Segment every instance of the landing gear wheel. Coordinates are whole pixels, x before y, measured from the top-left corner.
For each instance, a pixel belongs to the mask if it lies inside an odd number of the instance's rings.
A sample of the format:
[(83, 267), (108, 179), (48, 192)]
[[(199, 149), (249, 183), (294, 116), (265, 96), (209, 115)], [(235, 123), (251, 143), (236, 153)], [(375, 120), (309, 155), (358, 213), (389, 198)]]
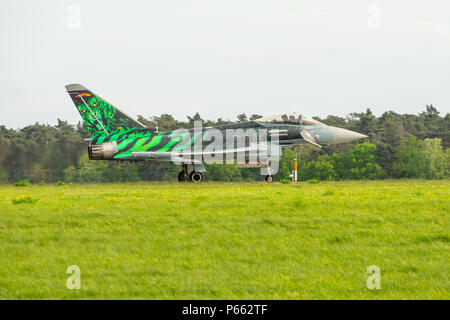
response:
[(189, 176), (190, 181), (195, 182), (193, 183), (198, 183), (202, 181), (203, 179), (203, 174), (201, 172), (197, 172), (193, 171)]
[(270, 175), (266, 175), (265, 180), (267, 182), (273, 182), (273, 177)]
[(178, 175), (178, 181), (181, 182), (186, 182), (187, 180), (187, 176), (184, 171), (185, 170), (181, 171)]

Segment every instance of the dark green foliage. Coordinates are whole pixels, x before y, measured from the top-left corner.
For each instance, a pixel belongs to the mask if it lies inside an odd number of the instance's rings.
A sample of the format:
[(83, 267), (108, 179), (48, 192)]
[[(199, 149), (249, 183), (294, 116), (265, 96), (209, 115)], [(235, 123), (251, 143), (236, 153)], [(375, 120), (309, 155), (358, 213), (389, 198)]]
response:
[(354, 149), (350, 151), (348, 162), (349, 162), (349, 167), (346, 168), (346, 174), (344, 173), (341, 178), (358, 179), (378, 179), (382, 177), (383, 173), (382, 169), (379, 165), (375, 163), (375, 155), (376, 145), (366, 142), (361, 144), (356, 145)]
[(9, 179), (9, 177), (8, 172), (4, 171), (6, 170), (1, 167), (3, 166), (0, 166), (0, 184), (4, 183), (8, 183)]
[(102, 161), (92, 161), (88, 159), (87, 155), (83, 155), (77, 166), (71, 166), (64, 171), (65, 176), (64, 179), (67, 182), (87, 183), (106, 182), (134, 182), (140, 180), (137, 164), (117, 163)]
[(448, 176), (448, 161), (446, 153), (444, 153), (441, 143), (441, 139), (439, 138), (420, 140), (411, 135), (403, 140), (401, 144), (397, 148), (398, 160), (394, 167), (394, 172), (396, 176), (401, 177), (418, 178), (437, 179), (441, 179)]
[(300, 169), (300, 176), (301, 180), (306, 180), (314, 178), (322, 180), (329, 180), (329, 181), (345, 179), (354, 179), (358, 180), (363, 179), (377, 179), (382, 178), (383, 174), (382, 168), (375, 162), (375, 154), (376, 146), (368, 142), (357, 145), (347, 153), (334, 153), (331, 155), (320, 155), (316, 161), (311, 161), (303, 164)]
[(237, 116), (238, 122), (247, 122), (248, 120), (247, 115), (245, 113), (241, 113), (243, 114), (240, 114)]
[(207, 176), (206, 174), (208, 180), (217, 181), (242, 181), (243, 179), (242, 175), (239, 169), (234, 165), (230, 164), (214, 164), (206, 165), (207, 172)]
[(12, 203), (16, 205), (19, 204), (35, 204), (38, 200), (39, 199), (34, 199), (28, 196), (22, 196), (20, 197), (19, 197), (12, 199)]
[(281, 180), (284, 179), (290, 179), (290, 175), (292, 174), (292, 170), (294, 169), (295, 154), (293, 150), (289, 148), (284, 148), (283, 151), (283, 155), (279, 163), (279, 170), (276, 176), (276, 178)]
[(263, 115), (256, 114), (252, 114), (249, 119), (251, 120), (255, 120), (263, 117), (261, 116)]
[(331, 157), (327, 155), (323, 155), (318, 158), (318, 160), (309, 162), (304, 165), (300, 167), (300, 180), (308, 180), (312, 178), (315, 178), (323, 180), (335, 180), (336, 174), (333, 163), (330, 160)]
[(329, 190), (325, 191), (322, 195), (323, 196), (332, 196), (336, 193), (335, 192), (334, 190)]
[(17, 187), (25, 187), (30, 185), (30, 182), (27, 180), (22, 180), (15, 183), (16, 188)]

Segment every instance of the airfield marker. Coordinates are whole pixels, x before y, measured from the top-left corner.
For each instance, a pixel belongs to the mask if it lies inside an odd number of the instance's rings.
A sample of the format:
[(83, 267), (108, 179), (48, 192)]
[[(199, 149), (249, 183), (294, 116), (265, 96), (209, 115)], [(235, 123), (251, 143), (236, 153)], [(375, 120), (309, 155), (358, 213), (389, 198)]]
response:
[(297, 158), (295, 158), (294, 163), (294, 182), (297, 183)]

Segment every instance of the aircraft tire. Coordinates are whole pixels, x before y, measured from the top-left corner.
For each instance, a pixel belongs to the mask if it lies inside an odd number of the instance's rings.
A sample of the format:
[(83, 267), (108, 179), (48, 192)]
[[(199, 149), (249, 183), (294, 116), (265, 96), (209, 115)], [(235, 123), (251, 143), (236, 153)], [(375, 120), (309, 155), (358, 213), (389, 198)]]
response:
[(189, 180), (192, 182), (197, 183), (199, 183), (203, 181), (203, 174), (200, 172), (193, 171), (189, 176)]
[(265, 177), (265, 181), (268, 182), (273, 182), (273, 176), (269, 175), (266, 175)]

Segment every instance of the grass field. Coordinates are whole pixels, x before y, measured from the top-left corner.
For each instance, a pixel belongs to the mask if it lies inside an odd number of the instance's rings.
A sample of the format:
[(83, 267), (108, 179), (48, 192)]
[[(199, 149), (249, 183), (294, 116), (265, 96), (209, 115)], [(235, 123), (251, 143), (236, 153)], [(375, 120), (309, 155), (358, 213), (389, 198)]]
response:
[[(242, 183), (227, 184), (211, 183), (200, 184), (156, 183), (86, 185), (0, 186), (0, 299), (9, 299), (254, 299), (450, 299), (450, 181), (399, 180), (393, 181), (280, 184)], [(81, 270), (81, 290), (69, 290), (66, 286), (68, 265), (78, 265)], [(370, 275), (365, 271), (370, 264), (381, 268), (381, 289), (368, 290), (365, 282)]]

